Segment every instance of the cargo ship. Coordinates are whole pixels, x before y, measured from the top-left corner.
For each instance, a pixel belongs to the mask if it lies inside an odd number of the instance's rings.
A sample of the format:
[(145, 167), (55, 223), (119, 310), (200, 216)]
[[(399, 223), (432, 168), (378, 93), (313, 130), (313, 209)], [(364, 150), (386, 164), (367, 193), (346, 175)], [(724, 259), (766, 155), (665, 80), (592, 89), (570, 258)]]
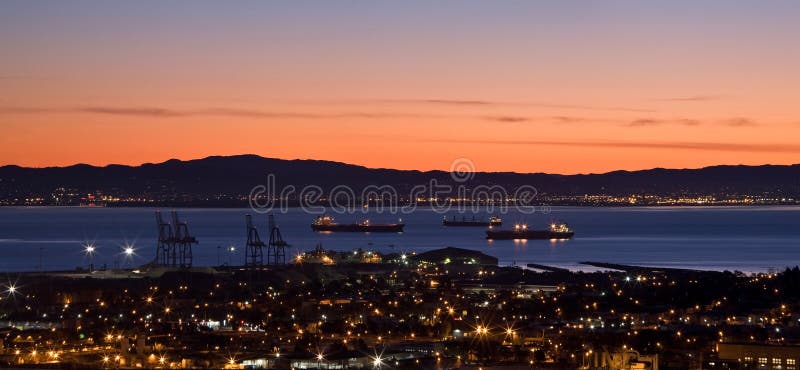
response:
[(311, 225), (312, 230), (324, 232), (402, 232), (404, 227), (402, 220), (398, 223), (382, 224), (371, 223), (368, 219), (358, 223), (344, 224), (336, 223), (331, 216), (324, 215), (316, 218), (314, 222)]
[(442, 224), (444, 226), (464, 226), (487, 227), (493, 227), (502, 225), (502, 219), (493, 216), (488, 219), (488, 221), (484, 220), (478, 220), (473, 216), (471, 220), (467, 220), (463, 215), (459, 221), (454, 215), (451, 219), (447, 219), (447, 217), (443, 217)]
[(569, 239), (573, 237), (574, 233), (566, 223), (552, 223), (547, 230), (537, 230), (529, 229), (526, 224), (516, 224), (511, 230), (486, 230), (487, 239), (505, 240), (520, 239)]

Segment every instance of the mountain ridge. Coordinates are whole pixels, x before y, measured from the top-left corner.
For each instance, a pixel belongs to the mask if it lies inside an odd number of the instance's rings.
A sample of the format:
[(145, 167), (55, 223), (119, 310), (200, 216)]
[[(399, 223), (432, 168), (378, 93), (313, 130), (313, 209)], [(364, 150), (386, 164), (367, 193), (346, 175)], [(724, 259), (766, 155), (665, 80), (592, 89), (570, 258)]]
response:
[(391, 185), (404, 195), (416, 185), (427, 185), (434, 179), (438, 184), (461, 185), (471, 188), (481, 185), (499, 185), (511, 189), (524, 185), (535, 187), (540, 195), (557, 196), (595, 195), (600, 194), (622, 196), (635, 194), (667, 196), (686, 195), (764, 195), (800, 198), (800, 164), (786, 165), (718, 165), (695, 169), (678, 169), (656, 168), (636, 171), (620, 170), (597, 174), (579, 174), (571, 175), (540, 173), (494, 172), (476, 172), (465, 182), (454, 181), (449, 172), (440, 170), (423, 171), (374, 168), (332, 161), (299, 159), (285, 160), (248, 154), (232, 156), (213, 156), (190, 160), (171, 159), (160, 163), (145, 163), (137, 166), (110, 164), (102, 167), (85, 164), (76, 164), (71, 166), (35, 168), (7, 165), (0, 167), (0, 200), (6, 200), (2, 204), (15, 204), (13, 200), (53, 197), (54, 192), (89, 194), (105, 194), (163, 200), (188, 199), (205, 199), (227, 197), (240, 199), (248, 194), (254, 186), (266, 183), (267, 174), (274, 174), (277, 186), (293, 185), (298, 188), (314, 184), (326, 191), (338, 185), (346, 185), (358, 191), (367, 186)]
[[(146, 162), (136, 165), (112, 163), (105, 165), (94, 165), (86, 163), (78, 163), (62, 166), (28, 167), (15, 164), (8, 164), (0, 166), (0, 170), (7, 168), (34, 169), (59, 169), (77, 167), (103, 168), (116, 167), (134, 168), (146, 166), (162, 165), (170, 163), (186, 163), (202, 161), (213, 159), (249, 158), (293, 162), (311, 162), (337, 164), (373, 170), (386, 170), (423, 173), (438, 172), (448, 173), (444, 170), (418, 170), (398, 169), (386, 167), (373, 167), (337, 161), (316, 159), (302, 159), (298, 158), (288, 159), (272, 157), (266, 157), (255, 154), (238, 154), (234, 155), (213, 155), (200, 158), (186, 159), (171, 158), (160, 162)], [(800, 166), (800, 163), (782, 165), (778, 164), (747, 165), (743, 164), (722, 164), (693, 168), (677, 168), (657, 167), (634, 170), (621, 169), (604, 172), (597, 172), (566, 174), (542, 172), (493, 171), (476, 171), (480, 173), (499, 174), (537, 175), (566, 176), (607, 175), (617, 173), (636, 173), (661, 170), (676, 171), (684, 171), (703, 170), (717, 168), (732, 168), (736, 167), (749, 168), (778, 167), (793, 167)]]

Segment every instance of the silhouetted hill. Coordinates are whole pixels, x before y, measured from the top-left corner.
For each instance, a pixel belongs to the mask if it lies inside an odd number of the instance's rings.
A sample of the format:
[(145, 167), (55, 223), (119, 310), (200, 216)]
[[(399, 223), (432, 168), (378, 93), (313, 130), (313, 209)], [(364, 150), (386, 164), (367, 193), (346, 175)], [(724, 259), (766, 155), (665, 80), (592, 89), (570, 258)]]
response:
[[(81, 164), (66, 167), (26, 168), (12, 165), (0, 167), (0, 200), (21, 199), (35, 197), (52, 198), (54, 194), (62, 194), (66, 197), (71, 193), (85, 194), (98, 192), (104, 194), (155, 199), (167, 201), (190, 202), (194, 199), (225, 199), (238, 196), (246, 196), (255, 185), (266, 184), (268, 174), (274, 174), (279, 188), (286, 185), (294, 185), (298, 190), (308, 185), (316, 185), (327, 191), (338, 185), (346, 185), (358, 191), (368, 185), (392, 185), (405, 195), (415, 185), (427, 185), (433, 178), (440, 184), (455, 184), (449, 173), (442, 171), (411, 171), (387, 169), (376, 169), (336, 162), (316, 160), (283, 160), (250, 155), (233, 156), (214, 156), (196, 160), (182, 161), (173, 159), (160, 163), (137, 166), (113, 165), (99, 167)], [(800, 193), (800, 165), (736, 166), (716, 166), (699, 169), (655, 169), (639, 171), (616, 171), (603, 174), (563, 175), (536, 173), (527, 174), (503, 172), (479, 172), (465, 185), (472, 187), (479, 185), (500, 185), (508, 187), (531, 185), (538, 189), (539, 193), (547, 196), (594, 194), (622, 195), (639, 194), (666, 195), (704, 195), (713, 194), (742, 195), (769, 195), (797, 198)]]

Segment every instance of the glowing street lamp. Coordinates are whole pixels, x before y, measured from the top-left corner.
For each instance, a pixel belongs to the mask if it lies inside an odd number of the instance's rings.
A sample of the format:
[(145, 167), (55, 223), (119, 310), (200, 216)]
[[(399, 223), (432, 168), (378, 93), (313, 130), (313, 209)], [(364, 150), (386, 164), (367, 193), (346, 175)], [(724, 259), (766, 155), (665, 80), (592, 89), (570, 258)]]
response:
[(84, 250), (85, 254), (89, 257), (89, 272), (93, 272), (93, 261), (94, 253), (96, 249), (95, 245), (92, 243), (88, 243), (84, 245)]
[(134, 245), (129, 244), (125, 243), (122, 247), (122, 253), (124, 257), (126, 267), (130, 267), (132, 265), (133, 259), (136, 254), (136, 250), (134, 246)]
[(12, 283), (8, 283), (10, 284), (6, 285), (6, 288), (4, 292), (9, 296), (16, 296), (14, 295), (18, 292), (18, 288)]
[(316, 357), (317, 361), (317, 368), (320, 369), (321, 369), (321, 363), (324, 359), (324, 355), (322, 353), (318, 353)]
[(231, 266), (232, 266), (232, 257), (234, 253), (235, 255), (236, 250), (235, 246), (232, 246), (232, 245), (228, 247), (229, 257), (228, 265)]
[(378, 368), (382, 367), (383, 361), (380, 355), (376, 355), (373, 360), (372, 363), (373, 363), (373, 367)]

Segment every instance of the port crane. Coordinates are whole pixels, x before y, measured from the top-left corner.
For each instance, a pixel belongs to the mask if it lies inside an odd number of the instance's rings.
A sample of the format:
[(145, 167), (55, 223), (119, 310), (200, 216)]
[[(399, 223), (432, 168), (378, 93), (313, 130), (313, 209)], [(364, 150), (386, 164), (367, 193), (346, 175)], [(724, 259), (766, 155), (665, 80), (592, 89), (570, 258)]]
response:
[(274, 215), (270, 214), (268, 217), (268, 223), (270, 231), (270, 235), (267, 252), (267, 265), (282, 265), (286, 264), (286, 257), (285, 249), (290, 246), (288, 243), (283, 240), (280, 230), (275, 221)]
[(248, 214), (246, 217), (247, 239), (245, 255), (245, 267), (260, 267), (264, 265), (263, 253), (263, 249), (266, 245), (260, 238), (257, 228), (253, 225), (252, 216)]
[(198, 244), (198, 240), (190, 234), (188, 223), (180, 221), (177, 211), (171, 211), (172, 223), (165, 222), (160, 211), (156, 211), (156, 220), (158, 231), (158, 238), (155, 265), (160, 266), (187, 268), (192, 267), (193, 259), (192, 244)]

